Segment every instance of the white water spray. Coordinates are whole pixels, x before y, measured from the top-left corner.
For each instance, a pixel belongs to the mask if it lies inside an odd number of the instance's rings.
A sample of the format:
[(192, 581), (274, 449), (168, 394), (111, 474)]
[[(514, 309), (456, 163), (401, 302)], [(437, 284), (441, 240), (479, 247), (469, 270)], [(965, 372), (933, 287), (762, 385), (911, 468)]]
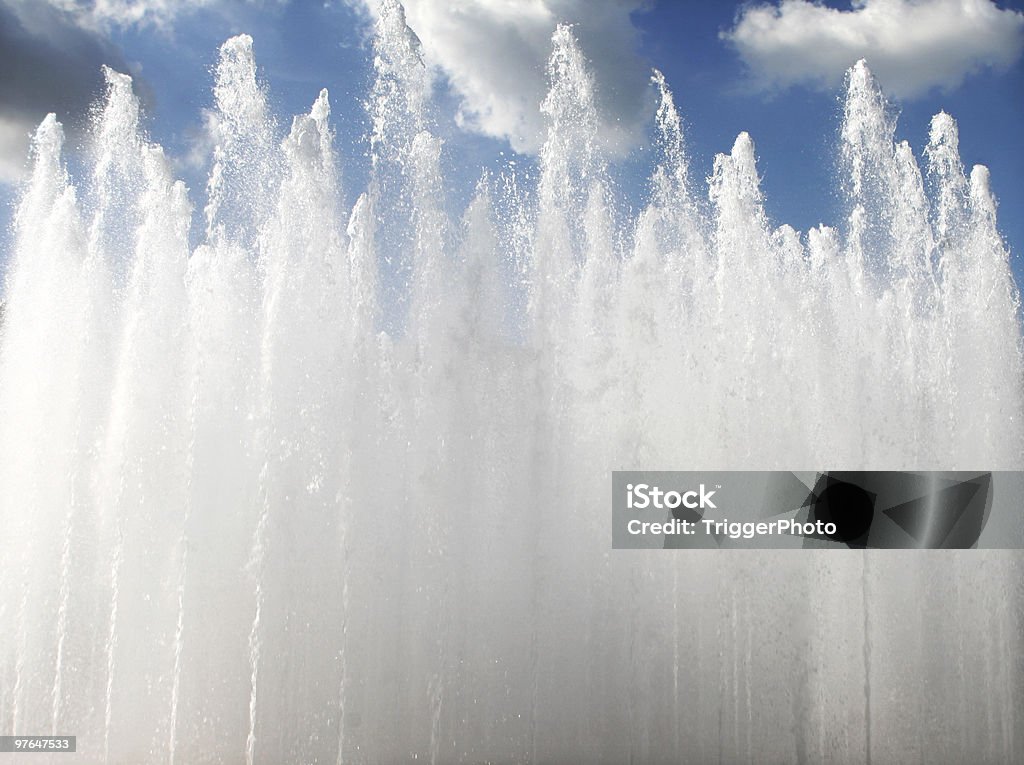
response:
[(911, 555), (638, 553), (608, 550), (607, 480), (612, 468), (1017, 469), (1024, 444), (1021, 339), (1016, 293), (985, 167), (963, 170), (954, 119), (936, 115), (921, 169), (865, 64), (851, 69), (840, 146), (849, 218), (805, 233), (768, 222), (750, 135), (716, 158), (706, 195), (692, 182), (680, 119), (665, 77), (655, 72), (657, 161), (646, 207), (623, 222), (597, 134), (596, 89), (569, 27), (555, 31), (544, 110), (550, 127), (535, 188), (513, 172), (482, 178), (464, 215), (449, 215), (442, 145), (429, 120), (429, 81), (398, 2), (384, 2), (374, 49), (377, 80), (369, 96), (372, 168), (369, 186), (346, 211), (327, 91), (284, 132), (269, 112), (248, 36), (224, 43), (214, 89), (217, 142), (199, 246), (188, 244), (194, 203), (142, 129), (129, 78), (112, 72), (95, 127), (92, 177), (79, 186), (64, 170), (61, 126), (50, 115), (35, 133), (35, 166), (17, 214), (0, 345), (0, 616), (0, 728), (77, 735), (81, 762), (669, 761), (901, 761), (959, 756), (979, 762), (1020, 758), (1020, 556), (1008, 553)]

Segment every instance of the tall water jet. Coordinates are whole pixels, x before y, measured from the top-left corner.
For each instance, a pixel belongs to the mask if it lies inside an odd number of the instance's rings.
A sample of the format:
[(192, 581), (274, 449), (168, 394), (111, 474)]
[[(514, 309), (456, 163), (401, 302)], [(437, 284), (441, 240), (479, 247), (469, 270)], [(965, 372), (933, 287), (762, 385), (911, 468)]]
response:
[[(4, 712), (11, 725), (20, 726), (27, 720), (45, 720), (55, 709), (59, 715), (63, 696), (57, 671), (38, 671), (33, 667), (60, 665), (65, 644), (37, 644), (36, 636), (52, 627), (51, 616), (56, 613), (58, 625), (67, 618), (69, 575), (61, 574), (56, 600), (53, 587), (35, 575), (38, 565), (59, 572), (65, 571), (74, 516), (67, 512), (73, 493), (68, 480), (78, 456), (78, 443), (59, 443), (53, 435), (74, 433), (79, 419), (74, 399), (61, 393), (57, 380), (73, 379), (82, 344), (65, 345), (61, 338), (68, 330), (67, 319), (82, 310), (83, 281), (79, 276), (86, 249), (86, 233), (62, 159), (64, 132), (52, 114), (36, 130), (33, 145), (35, 166), (15, 220), (15, 237), (26, 264), (9, 271), (1, 363), (6, 379), (0, 400), (6, 426), (13, 429), (22, 417), (24, 438), (4, 440), (2, 468), (12, 505), (61, 508), (44, 519), (5, 511), (4, 520), (11, 524), (11, 537), (22, 544), (4, 545), (4, 613), (12, 627), (4, 658)], [(50, 483), (31, 467), (48, 461), (60, 477)], [(35, 541), (36, 530), (62, 542), (58, 548)], [(54, 349), (26, 368), (18, 359), (33, 358), (40, 348)], [(45, 309), (46, 303), (55, 298), (68, 314), (61, 315)], [(72, 324), (72, 333), (80, 331), (80, 324)]]
[(370, 180), (348, 210), (332, 111), (326, 90), (287, 126), (271, 113), (250, 37), (227, 40), (214, 73), (213, 162), (204, 199), (188, 191), (145, 132), (130, 78), (109, 71), (84, 181), (64, 169), (62, 128), (51, 114), (33, 139), (34, 168), (18, 208), (0, 344), (0, 619), (0, 716), (5, 731), (76, 734), (82, 762), (727, 761), (900, 761), (954, 757), (983, 763), (1020, 759), (1020, 558), (999, 551), (895, 556), (823, 550), (739, 553), (611, 551), (605, 513), (609, 470), (624, 468), (1017, 468), (1024, 435), (1019, 305), (986, 168), (963, 169), (954, 119), (936, 116), (922, 164), (896, 135), (894, 114), (863, 61), (850, 70), (838, 151), (846, 204), (844, 220), (802, 233), (767, 216), (753, 137), (741, 132), (702, 190), (693, 180), (681, 117), (666, 78), (656, 71), (655, 165), (638, 215), (624, 214), (598, 127), (596, 83), (570, 26), (554, 30), (544, 111), (548, 130), (536, 177), (511, 167), (482, 175), (459, 212), (431, 102), (431, 78), (397, 0), (380, 4), (370, 94)]

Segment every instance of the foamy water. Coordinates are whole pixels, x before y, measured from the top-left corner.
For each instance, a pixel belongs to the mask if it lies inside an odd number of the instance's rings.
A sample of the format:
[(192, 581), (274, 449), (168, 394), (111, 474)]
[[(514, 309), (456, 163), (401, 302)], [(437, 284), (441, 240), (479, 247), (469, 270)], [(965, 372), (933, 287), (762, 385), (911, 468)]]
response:
[(963, 169), (954, 119), (937, 114), (922, 158), (895, 140), (892, 113), (863, 61), (850, 69), (839, 149), (848, 217), (802, 234), (765, 216), (752, 137), (742, 132), (704, 187), (690, 176), (684, 135), (668, 84), (655, 72), (657, 161), (646, 206), (633, 221), (616, 213), (611, 169), (598, 141), (594, 83), (569, 27), (555, 31), (544, 110), (550, 126), (535, 184), (509, 172), (483, 176), (462, 218), (449, 217), (440, 138), (430, 130), (428, 81), (398, 3), (385, 3), (375, 42), (376, 81), (368, 98), (373, 166), (369, 186), (347, 210), (327, 91), (281, 136), (246, 35), (223, 44), (214, 87), (217, 145), (202, 210), (145, 134), (129, 77), (107, 71), (108, 96), (95, 121), (88, 176), (71, 178), (64, 167), (62, 126), (50, 115), (34, 136), (34, 169), (17, 211), (0, 352), (0, 733), (78, 735), (78, 762), (908, 762), (1009, 762), (1020, 758), (1022, 565), (1019, 552), (642, 552), (610, 550), (609, 476), (612, 469), (1018, 469), (1024, 444), (1021, 340), (1017, 297), (985, 167)]

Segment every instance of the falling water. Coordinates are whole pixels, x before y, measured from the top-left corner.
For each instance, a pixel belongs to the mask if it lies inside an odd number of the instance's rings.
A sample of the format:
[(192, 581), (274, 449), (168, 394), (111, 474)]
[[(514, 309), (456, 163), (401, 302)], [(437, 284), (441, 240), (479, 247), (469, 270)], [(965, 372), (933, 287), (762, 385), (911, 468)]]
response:
[[(34, 135), (34, 170), (21, 198), (7, 277), (0, 357), (0, 619), (0, 716), (2, 732), (77, 734), (80, 762), (496, 762), (1013, 761), (1022, 756), (1021, 563), (1017, 553), (612, 552), (607, 497), (609, 470), (627, 468), (1016, 469), (1024, 446), (1021, 339), (1017, 297), (985, 167), (962, 168), (954, 119), (935, 116), (921, 166), (908, 144), (894, 141), (895, 117), (863, 61), (850, 69), (839, 150), (847, 218), (802, 234), (766, 216), (752, 137), (744, 133), (716, 161), (706, 194), (692, 180), (679, 115), (664, 76), (655, 72), (657, 161), (646, 207), (625, 221), (598, 135), (595, 84), (569, 27), (555, 31), (544, 110), (549, 127), (535, 182), (510, 170), (482, 177), (464, 214), (452, 216), (418, 43), (395, 2), (385, 3), (374, 44), (376, 80), (368, 99), (372, 169), (368, 189), (346, 210), (327, 91), (284, 132), (270, 111), (247, 35), (225, 42), (215, 76), (215, 156), (202, 212), (142, 128), (129, 77), (107, 71), (107, 99), (95, 118), (90, 177), (74, 180), (64, 167), (62, 126), (50, 115)], [(206, 224), (197, 247), (188, 237), (199, 214)]]

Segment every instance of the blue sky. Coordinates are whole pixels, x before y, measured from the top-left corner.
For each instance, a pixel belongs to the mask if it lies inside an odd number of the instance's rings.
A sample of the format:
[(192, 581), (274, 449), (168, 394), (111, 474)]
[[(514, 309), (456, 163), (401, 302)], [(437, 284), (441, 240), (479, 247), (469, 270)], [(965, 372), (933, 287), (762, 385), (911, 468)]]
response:
[[(694, 180), (703, 184), (716, 152), (728, 151), (738, 131), (747, 130), (755, 141), (770, 217), (804, 231), (820, 222), (841, 225), (843, 216), (835, 174), (841, 71), (862, 55), (901, 109), (897, 137), (909, 140), (920, 158), (932, 114), (943, 108), (959, 121), (963, 163), (989, 165), (1000, 206), (1000, 227), (1011, 247), (1019, 283), (1024, 272), (1024, 156), (1018, 136), (1024, 123), (1024, 10), (1019, 3), (994, 3), (989, 0), (866, 0), (813, 5), (803, 0), (748, 4), (621, 0), (407, 0), (408, 18), (436, 75), (436, 113), (457, 198), (467, 192), (482, 166), (497, 166), (518, 151), (527, 164), (537, 148), (543, 124), (535, 106), (543, 94), (543, 65), (551, 29), (557, 21), (575, 22), (584, 52), (593, 64), (610, 146), (619, 157), (623, 187), (636, 191), (649, 168), (644, 140), (654, 106), (647, 82), (652, 65), (664, 71), (684, 119)], [(51, 109), (69, 128), (72, 143), (80, 141), (88, 103), (101, 92), (100, 63), (133, 74), (144, 101), (150, 135), (169, 150), (199, 205), (210, 151), (202, 113), (212, 105), (210, 70), (221, 42), (240, 31), (253, 35), (258, 63), (282, 125), (311, 104), (321, 87), (329, 88), (348, 196), (353, 199), (364, 186), (367, 167), (363, 107), (371, 76), (370, 29), (378, 0), (291, 1), (199, 0), (0, 0), (0, 180), (0, 222), (8, 221), (19, 178), (24, 175), (25, 135)]]

